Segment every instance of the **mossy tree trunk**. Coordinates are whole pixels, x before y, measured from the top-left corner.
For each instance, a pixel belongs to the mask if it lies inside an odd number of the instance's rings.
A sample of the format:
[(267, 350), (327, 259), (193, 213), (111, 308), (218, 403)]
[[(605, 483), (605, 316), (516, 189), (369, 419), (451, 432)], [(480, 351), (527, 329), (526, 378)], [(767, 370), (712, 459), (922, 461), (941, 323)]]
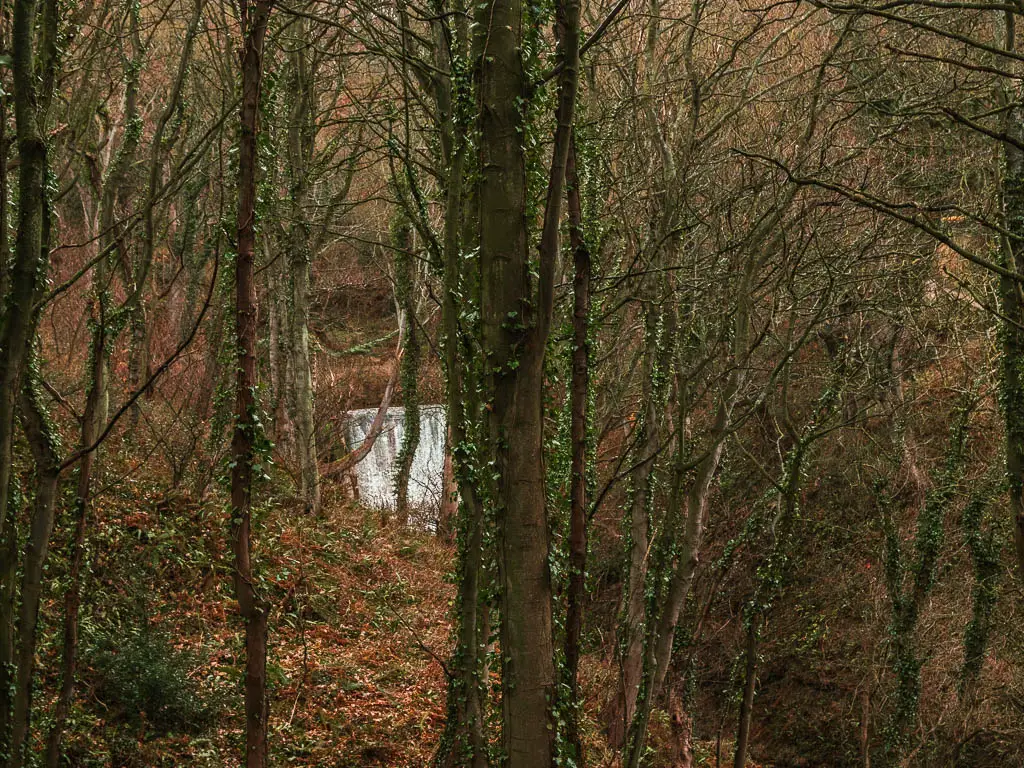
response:
[(444, 360), (448, 430), (447, 454), (451, 457), (453, 481), (458, 494), (456, 527), (458, 584), (455, 609), (456, 648), (453, 654), (445, 731), (434, 763), (440, 768), (486, 768), (490, 764), (487, 722), (487, 688), (491, 601), (489, 593), (485, 534), (484, 487), (480, 484), (481, 450), (481, 409), (478, 366), (473, 362), (471, 350), (479, 332), (471, 308), (479, 306), (479, 285), (472, 272), (464, 269), (463, 248), (476, 221), (467, 202), (473, 195), (465, 183), (470, 160), (468, 135), (472, 100), (467, 74), (469, 30), (463, 7), (457, 0), (450, 21), (435, 21), (436, 67), (444, 75), (435, 85), (435, 98), (440, 118), (442, 163), (448, 169), (442, 251), (442, 352)]
[[(1002, 356), (999, 398), (1004, 420), (1006, 473), (1009, 490), (1009, 503), (1013, 526), (1017, 570), (1020, 577), (1024, 581), (1024, 286), (1024, 153), (1024, 106), (1020, 103), (1024, 90), (1024, 75), (1011, 79), (1004, 97), (1006, 120), (1004, 129), (1009, 140), (1002, 142), (1003, 164), (1000, 190), (1003, 231), (1000, 250), (1001, 266), (1016, 275), (1017, 279), (1004, 274), (999, 277), (1000, 310), (1003, 319), (1000, 329)], [(1005, 46), (1008, 51), (1015, 52), (1015, 36), (1014, 13), (1006, 13)], [(1014, 70), (1020, 68), (1020, 63), (1010, 63)]]
[[(750, 258), (739, 280), (732, 323), (732, 358), (737, 364), (727, 376), (718, 399), (708, 441), (708, 450), (696, 465), (686, 488), (688, 471), (684, 430), (679, 430), (670, 486), (670, 500), (665, 525), (667, 531), (680, 530), (679, 540), (673, 548), (674, 552), (657, 575), (658, 581), (665, 584), (663, 599), (647, 610), (642, 681), (635, 712), (630, 722), (623, 754), (623, 764), (629, 768), (639, 768), (646, 746), (647, 731), (655, 705), (661, 695), (670, 664), (675, 633), (693, 582), (701, 553), (712, 482), (719, 466), (732, 422), (732, 415), (747, 378), (747, 361), (749, 357), (751, 285), (758, 266), (758, 259)], [(685, 381), (678, 384), (677, 424), (684, 424), (688, 414)], [(677, 378), (683, 374), (677, 369)]]
[(68, 583), (63, 602), (63, 640), (61, 666), (61, 684), (47, 741), (45, 761), (47, 768), (56, 768), (60, 760), (63, 735), (73, 700), (77, 671), (77, 661), (79, 641), (79, 619), (89, 514), (91, 505), (92, 481), (97, 458), (97, 450), (87, 450), (96, 443), (106, 416), (108, 337), (102, 313), (99, 321), (94, 325), (89, 360), (89, 387), (83, 412), (80, 447), (84, 452), (79, 463), (73, 511), (74, 531), (69, 548), (69, 565)]
[[(631, 485), (628, 512), (628, 554), (629, 566), (620, 606), (621, 618), (616, 649), (619, 667), (616, 696), (609, 717), (609, 742), (613, 749), (622, 749), (628, 727), (634, 716), (642, 678), (646, 623), (645, 614), (646, 603), (645, 598), (650, 557), (653, 498), (658, 455), (662, 448), (666, 402), (666, 387), (670, 374), (674, 328), (665, 326), (670, 313), (664, 306), (651, 306), (644, 313), (645, 338), (642, 362), (642, 410), (637, 419), (636, 431), (635, 466), (630, 478)], [(649, 294), (650, 304), (655, 304), (656, 298)]]
[[(311, 295), (312, 253), (306, 208), (309, 197), (309, 169), (315, 149), (315, 119), (314, 76), (306, 45), (299, 44), (288, 54), (292, 87), (287, 138), (291, 213), (292, 223), (288, 237), (289, 284), (287, 330), (287, 401), (300, 473), (300, 490), (308, 511), (318, 515), (321, 510), (321, 492), (314, 415), (313, 370), (308, 331)], [(305, 21), (298, 18), (299, 29), (304, 29)]]
[(260, 438), (256, 396), (256, 292), (255, 271), (257, 160), (259, 104), (263, 70), (264, 46), (273, 0), (244, 0), (241, 4), (241, 26), (243, 38), (241, 61), (241, 92), (237, 225), (237, 252), (235, 265), (237, 370), (236, 383), (235, 424), (231, 448), (232, 463), (231, 480), (231, 539), (235, 558), (234, 583), (241, 616), (245, 624), (246, 668), (244, 690), (245, 718), (245, 765), (249, 768), (266, 768), (268, 717), (266, 680), (268, 606), (259, 592), (253, 567), (251, 550), (252, 496)]
[(414, 242), (412, 224), (402, 215), (393, 225), (392, 239), (395, 250), (395, 289), (400, 321), (405, 327), (405, 346), (401, 364), (402, 369), (400, 377), (404, 409), (404, 427), (402, 443), (396, 461), (397, 466), (394, 478), (397, 520), (402, 525), (409, 519), (409, 487), (413, 463), (420, 438), (420, 417), (418, 380), (421, 354), (420, 345), (420, 333), (417, 320), (415, 294), (417, 282), (416, 258), (413, 252)]
[[(35, 304), (45, 283), (49, 256), (48, 207), (46, 191), (48, 156), (46, 137), (46, 118), (54, 86), (58, 52), (59, 4), (51, 0), (17, 0), (13, 5), (11, 44), (15, 122), (18, 159), (18, 198), (17, 229), (12, 267), (6, 279), (7, 287), (0, 324), (0, 535), (8, 534), (6, 552), (15, 552), (14, 515), (8, 513), (16, 407), (25, 366), (35, 330)], [(4, 665), (0, 670), (0, 747), (8, 754), (14, 704), (11, 665)], [(0, 638), (14, 642), (13, 615), (0, 616), (4, 628)], [(0, 609), (13, 610), (13, 585), (2, 584), (0, 594), (12, 596), (12, 600), (4, 600)], [(12, 563), (5, 563), (0, 575), (6, 579), (16, 578), (16, 569)], [(14, 658), (13, 646), (0, 650), (5, 658)], [(6, 531), (9, 521), (13, 530)]]
[(25, 764), (31, 714), (39, 613), (43, 587), (44, 568), (53, 527), (60, 466), (58, 438), (42, 403), (37, 371), (30, 369), (24, 383), (21, 401), (21, 418), (33, 458), (35, 469), (35, 489), (31, 512), (30, 527), (23, 560), (18, 623), (19, 646), (9, 762), (10, 768), (20, 768)]
[(555, 722), (552, 716), (556, 695), (551, 584), (543, 435), (544, 359), (550, 332), (563, 186), (575, 105), (579, 50), (579, 4), (573, 0), (560, 1), (555, 12), (560, 64), (555, 131), (539, 247), (539, 264), (533, 265), (528, 208), (527, 159), (523, 136), (530, 128), (525, 112), (531, 98), (529, 77), (524, 60), (524, 4), (519, 0), (489, 0), (475, 8), (478, 40), (479, 155), (478, 210), (482, 332), (485, 359), (484, 388), (490, 399), (486, 406), (487, 451), (495, 477), (495, 492), (491, 503), (496, 526), (497, 587), (502, 655), (502, 747), (508, 768), (532, 768), (555, 763)]
[(934, 487), (928, 491), (917, 519), (914, 543), (914, 560), (907, 564), (900, 533), (892, 514), (894, 502), (882, 488), (879, 493), (885, 539), (885, 580), (892, 610), (890, 663), (895, 681), (892, 710), (885, 728), (884, 758), (895, 765), (903, 758), (908, 747), (918, 714), (921, 685), (920, 673), (923, 662), (918, 649), (917, 628), (921, 612), (935, 583), (944, 536), (945, 519), (950, 507), (956, 500), (964, 469), (968, 421), (975, 402), (968, 401), (960, 406), (954, 418), (943, 468), (936, 478)]

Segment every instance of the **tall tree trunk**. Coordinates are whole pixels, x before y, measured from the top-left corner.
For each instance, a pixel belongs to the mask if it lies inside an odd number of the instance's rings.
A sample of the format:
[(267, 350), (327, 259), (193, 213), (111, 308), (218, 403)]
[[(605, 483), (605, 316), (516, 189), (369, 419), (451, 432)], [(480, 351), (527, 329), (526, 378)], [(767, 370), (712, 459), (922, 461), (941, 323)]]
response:
[(591, 257), (583, 232), (582, 209), (574, 139), (567, 160), (566, 177), (570, 243), (574, 261), (573, 304), (573, 340), (570, 391), (571, 422), (570, 427), (571, 457), (570, 482), (569, 582), (568, 586), (565, 649), (565, 668), (569, 683), (570, 707), (566, 739), (575, 752), (576, 765), (582, 768), (585, 762), (579, 725), (578, 706), (581, 699), (578, 670), (579, 666), (588, 541), (587, 536), (587, 488), (588, 414), (590, 379), (589, 352)]
[[(47, 164), (47, 150), (44, 133), (45, 116), (53, 86), (58, 20), (57, 3), (52, 0), (18, 0), (14, 4), (12, 35), (13, 88), (19, 165), (17, 231), (8, 293), (5, 297), (0, 330), (0, 534), (5, 526), (12, 461), (12, 445), (15, 409), (21, 376), (33, 330), (33, 300), (38, 286), (45, 278), (48, 250), (44, 248), (43, 233), (46, 202), (45, 187)], [(42, 17), (37, 41), (37, 18)]]
[(662, 434), (662, 423), (664, 408), (664, 388), (657, 385), (657, 379), (667, 377), (665, 356), (659, 354), (659, 347), (664, 341), (658, 327), (660, 313), (650, 308), (645, 315), (645, 345), (642, 362), (642, 387), (643, 411), (639, 418), (635, 469), (631, 474), (632, 492), (629, 504), (629, 567), (620, 607), (621, 621), (616, 651), (619, 670), (615, 699), (608, 718), (609, 745), (615, 750), (623, 747), (628, 726), (634, 717), (637, 698), (642, 680), (645, 627), (645, 595), (650, 556), (650, 542), (652, 491), (656, 458)]
[(482, 316), (486, 371), (488, 450), (497, 477), (493, 503), (495, 521), (502, 664), (503, 747), (508, 768), (532, 768), (552, 765), (555, 755), (555, 724), (550, 712), (556, 696), (552, 627), (552, 587), (548, 561), (549, 550), (543, 442), (544, 360), (551, 322), (561, 202), (574, 113), (579, 56), (579, 2), (564, 0), (555, 9), (560, 65), (555, 135), (539, 249), (539, 278), (534, 292), (527, 220), (526, 158), (522, 138), (527, 128), (523, 104), (529, 99), (529, 79), (523, 63), (522, 0), (492, 0), (477, 7), (478, 35), (483, 36), (479, 65), (480, 135), (480, 181), (478, 186)]
[(744, 667), (744, 684), (741, 696), (736, 745), (734, 756), (734, 768), (745, 768), (752, 717), (757, 674), (757, 617), (751, 617), (747, 630), (746, 643), (744, 651), (745, 662)]
[[(671, 660), (675, 632), (693, 582), (700, 555), (711, 485), (721, 460), (734, 409), (747, 375), (745, 365), (748, 354), (750, 288), (756, 266), (755, 260), (750, 258), (738, 288), (736, 311), (733, 321), (732, 358), (735, 362), (719, 397), (714, 421), (710, 431), (708, 452), (697, 465), (688, 490), (683, 494), (685, 475), (683, 424), (686, 406), (681, 394), (678, 446), (672, 481), (672, 501), (666, 528), (670, 530), (679, 523), (679, 513), (683, 513), (681, 538), (676, 556), (668, 564), (668, 586), (658, 612), (649, 618), (641, 695), (627, 734), (623, 763), (626, 768), (638, 768), (645, 749), (648, 726), (653, 709), (662, 691)], [(679, 388), (682, 393), (686, 384), (681, 382)]]
[[(441, 142), (448, 171), (445, 207), (443, 252), (442, 341), (446, 387), (448, 442), (446, 452), (451, 459), (454, 486), (458, 489), (457, 532), (459, 577), (456, 604), (456, 644), (449, 683), (449, 710), (441, 745), (434, 764), (440, 768), (460, 766), (487, 768), (489, 740), (486, 721), (490, 601), (486, 587), (484, 530), (485, 523), (482, 490), (476, 483), (476, 470), (482, 459), (478, 445), (480, 410), (476, 374), (463, 352), (463, 338), (476, 330), (464, 328), (461, 320), (466, 303), (480, 299), (463, 268), (462, 237), (472, 218), (467, 214), (465, 181), (468, 147), (466, 117), (455, 112), (453, 101), (466, 98), (466, 94), (454, 94), (448, 55), (439, 61), (439, 68), (450, 75), (438, 87), (438, 107), (444, 118)], [(468, 47), (468, 28), (461, 14), (455, 17), (454, 49), (462, 55)]]
[[(0, 521), (0, 755), (9, 753), (10, 724), (13, 715), (12, 684), (15, 647), (15, 586), (17, 575), (17, 546), (16, 511), (8, 500), (0, 505), (0, 514), (6, 515), (8, 521)], [(0, 306), (6, 309), (10, 278), (10, 247), (8, 235), (8, 154), (10, 143), (7, 133), (8, 106), (6, 95), (0, 95)], [(8, 41), (0, 34), (0, 45), (6, 48)], [(4, 494), (10, 493), (5, 483)]]
[(399, 523), (403, 524), (408, 521), (409, 511), (408, 495), (413, 463), (420, 438), (420, 417), (418, 380), (420, 361), (419, 329), (417, 324), (415, 294), (416, 278), (415, 258), (413, 252), (413, 231), (411, 223), (403, 217), (394, 223), (395, 269), (396, 299), (401, 319), (405, 326), (405, 346), (402, 362), (401, 382), (404, 408), (404, 429), (402, 443), (396, 461), (397, 466), (395, 474), (396, 515)]
[(525, 332), (534, 318), (525, 316), (530, 311), (529, 240), (526, 218), (526, 170), (521, 138), (525, 129), (521, 104), (527, 102), (527, 84), (521, 56), (522, 0), (492, 0), (476, 7), (477, 34), (482, 40), (479, 46), (480, 150), (478, 204), (484, 350), (489, 364), (484, 389), (492, 398), (486, 405), (488, 458), (498, 478), (491, 502), (495, 521), (502, 669), (502, 748), (508, 768), (531, 768), (551, 765), (554, 752), (554, 725), (549, 713), (555, 691), (547, 521), (542, 455), (542, 344)]
[(241, 615), (245, 623), (246, 667), (244, 695), (245, 703), (246, 742), (245, 761), (247, 768), (265, 768), (267, 761), (267, 724), (266, 667), (268, 607), (257, 591), (251, 561), (251, 516), (255, 453), (258, 425), (256, 417), (256, 288), (254, 271), (256, 222), (257, 139), (264, 42), (274, 0), (242, 0), (242, 93), (240, 128), (237, 228), (238, 243), (235, 274), (237, 367), (235, 425), (231, 449), (233, 465), (231, 474), (232, 542), (235, 559), (234, 583)]
[[(90, 510), (92, 478), (98, 453), (94, 450), (84, 454), (79, 462), (74, 511), (75, 528), (70, 547), (70, 562), (68, 584), (64, 599), (63, 643), (61, 669), (62, 680), (47, 741), (45, 764), (48, 768), (57, 768), (60, 759), (63, 734), (74, 696), (79, 636), (79, 619), (88, 519)], [(90, 384), (82, 419), (81, 448), (85, 449), (95, 444), (106, 417), (106, 409), (108, 341), (101, 293), (99, 301), (100, 317), (94, 328), (90, 348)]]
[[(8, 102), (6, 93), (0, 96), (0, 225), (0, 282), (0, 306), (4, 306), (9, 289), (10, 273), (10, 247), (8, 231), (9, 201), (8, 174), (8, 154), (10, 150), (11, 141), (7, 132), (8, 108)], [(0, 32), (0, 46), (7, 47), (7, 42)]]
[[(999, 278), (1000, 308), (1004, 320), (1001, 325), (1002, 361), (999, 400), (1002, 406), (1004, 420), (1006, 465), (1018, 576), (1024, 581), (1024, 380), (1022, 373), (1024, 366), (1024, 291), (1020, 281), (1003, 275)], [(1019, 101), (1024, 93), (1024, 75), (1014, 79), (1002, 100), (1006, 105), (1006, 134), (1010, 140), (1003, 142), (1003, 169), (1000, 189), (1003, 226), (1001, 254), (1002, 265), (1024, 280), (1024, 148), (1024, 108)], [(1006, 12), (1005, 46), (1008, 51), (1015, 51), (1014, 13)], [(1019, 68), (1019, 63), (1010, 63), (1012, 67)]]
[[(319, 515), (321, 508), (321, 494), (314, 414), (313, 371), (308, 332), (312, 258), (306, 207), (309, 194), (308, 171), (315, 149), (316, 113), (314, 78), (306, 46), (298, 45), (289, 55), (293, 87), (293, 98), (289, 112), (288, 153), (293, 221), (289, 233), (289, 261), (290, 297), (287, 323), (288, 351), (287, 372), (288, 388), (287, 399), (300, 475), (300, 490), (308, 511)], [(297, 19), (295, 23), (305, 26), (303, 19)]]
[(492, 0), (476, 7), (479, 37), (480, 177), (478, 189), (483, 338), (487, 364), (485, 387), (492, 399), (487, 405), (487, 443), (497, 481), (492, 503), (495, 517), (502, 668), (503, 748), (508, 768), (533, 768), (552, 765), (555, 755), (555, 724), (550, 712), (556, 695), (552, 627), (552, 587), (548, 562), (549, 548), (543, 444), (544, 358), (550, 329), (561, 200), (575, 101), (579, 45), (579, 4), (574, 0), (558, 3), (557, 23), (561, 54), (556, 129), (540, 244), (539, 278), (534, 292), (527, 220), (526, 158), (522, 138), (526, 129), (524, 104), (529, 100), (529, 79), (523, 63), (523, 5), (521, 0)]
[(309, 343), (308, 321), (309, 315), (311, 269), (308, 245), (303, 243), (304, 248), (297, 245), (292, 251), (291, 280), (291, 317), (289, 322), (291, 359), (289, 363), (289, 374), (291, 381), (291, 417), (294, 427), (294, 435), (300, 474), (300, 490), (308, 511), (317, 515), (321, 513), (321, 493), (314, 413), (313, 367)]
[[(14, 2), (11, 43), (14, 111), (18, 152), (18, 212), (13, 264), (7, 279), (8, 290), (2, 298), (4, 310), (0, 316), (0, 538), (4, 535), (12, 515), (8, 513), (15, 411), (22, 375), (35, 327), (35, 302), (46, 279), (49, 249), (45, 184), (48, 164), (45, 123), (55, 78), (59, 5), (55, 0), (18, 0)], [(12, 711), (10, 666), (5, 666), (0, 673), (0, 685), (5, 693), (0, 696), (0, 746), (6, 746), (12, 723)], [(16, 566), (5, 558), (0, 575), (8, 581), (0, 586), (4, 606), (13, 610), (13, 586), (9, 581), (16, 577)], [(13, 656), (12, 616), (0, 616), (0, 622), (9, 625), (0, 631), (0, 638), (9, 637), (12, 645), (0, 649), (4, 656)], [(17, 552), (13, 538), (7, 538), (5, 552)], [(8, 536), (14, 537), (13, 527)]]
[(33, 681), (35, 666), (38, 619), (43, 581), (43, 572), (54, 522), (54, 514), (60, 468), (58, 453), (58, 441), (40, 399), (38, 383), (31, 373), (26, 379), (21, 400), (21, 417), (35, 465), (35, 494), (32, 508), (30, 529), (23, 562), (18, 626), (19, 646), (13, 713), (13, 720), (8, 765), (12, 768), (21, 768), (25, 761), (25, 750), (31, 714)]
[(18, 564), (18, 548), (17, 511), (14, 504), (9, 503), (7, 513), (9, 519), (2, 535), (2, 553), (0, 553), (0, 755), (8, 755), (10, 750), (10, 734), (13, 717), (13, 713), (16, 631), (15, 623), (16, 603), (16, 587)]

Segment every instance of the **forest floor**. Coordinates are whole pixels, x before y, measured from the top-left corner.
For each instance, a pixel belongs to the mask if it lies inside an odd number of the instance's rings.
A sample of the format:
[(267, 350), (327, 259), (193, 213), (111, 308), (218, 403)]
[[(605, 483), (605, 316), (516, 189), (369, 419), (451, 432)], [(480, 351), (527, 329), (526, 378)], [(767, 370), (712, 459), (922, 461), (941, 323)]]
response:
[[(383, 527), (378, 514), (329, 498), (323, 518), (310, 519), (292, 505), (276, 505), (260, 514), (257, 552), (264, 596), (271, 602), (268, 671), (270, 694), (272, 761), (278, 765), (337, 766), (426, 766), (441, 731), (445, 708), (445, 676), (439, 661), (448, 655), (452, 586), (445, 581), (454, 551), (435, 537), (398, 526)], [(210, 531), (228, 532), (228, 524), (211, 526), (209, 518), (221, 512), (158, 497), (143, 494), (130, 515), (109, 509), (98, 512), (94, 582), (84, 601), (82, 678), (67, 747), (71, 764), (85, 766), (235, 766), (242, 747), (241, 696), (243, 630), (233, 596), (227, 542), (211, 537)], [(49, 693), (57, 689), (51, 672), (59, 668), (57, 632), (51, 629), (42, 663)], [(49, 610), (59, 613), (59, 601), (54, 598)], [(122, 677), (136, 674), (134, 687)]]
[[(272, 502), (259, 514), (257, 552), (263, 594), (272, 606), (268, 667), (272, 764), (340, 768), (362, 766), (427, 767), (442, 730), (445, 711), (445, 675), (442, 665), (450, 650), (453, 546), (427, 533), (398, 525), (384, 525), (380, 514), (345, 501), (336, 488), (327, 487), (324, 516), (313, 520), (285, 499)], [(136, 502), (125, 513), (124, 497), (97, 508), (91, 581), (84, 600), (81, 680), (66, 749), (71, 766), (117, 768), (188, 766), (207, 768), (236, 765), (243, 743), (240, 690), (243, 671), (243, 630), (234, 601), (225, 511), (167, 496), (141, 478), (133, 484)], [(595, 718), (601, 707), (600, 691), (610, 690), (610, 665), (595, 652), (584, 658), (583, 685), (589, 693), (584, 718), (592, 765), (611, 765)], [(54, 595), (47, 606), (51, 618), (42, 647), (43, 697), (51, 699), (58, 685), (60, 600)], [(698, 765), (713, 765), (712, 745), (697, 744)], [(661, 722), (654, 727), (654, 742), (665, 729)], [(63, 565), (58, 549), (55, 568)]]

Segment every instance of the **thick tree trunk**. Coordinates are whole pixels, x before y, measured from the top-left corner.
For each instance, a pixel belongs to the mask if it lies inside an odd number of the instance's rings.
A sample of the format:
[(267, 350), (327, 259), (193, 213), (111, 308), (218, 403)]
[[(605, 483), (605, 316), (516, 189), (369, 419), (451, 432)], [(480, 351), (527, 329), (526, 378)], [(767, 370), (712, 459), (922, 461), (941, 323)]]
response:
[(693, 768), (695, 763), (695, 756), (693, 748), (693, 718), (683, 705), (682, 698), (678, 692), (672, 689), (676, 686), (670, 686), (669, 698), (670, 731), (671, 735), (670, 750), (671, 768)]
[(550, 709), (555, 693), (552, 624), (552, 590), (548, 562), (548, 536), (542, 448), (542, 386), (544, 341), (528, 331), (537, 322), (530, 304), (532, 296), (529, 268), (529, 237), (526, 218), (527, 184), (522, 138), (525, 129), (522, 104), (529, 99), (521, 52), (522, 0), (492, 0), (477, 7), (477, 34), (483, 38), (479, 63), (480, 137), (479, 227), (484, 350), (489, 364), (484, 392), (488, 392), (487, 445), (497, 479), (491, 502), (495, 521), (502, 670), (502, 748), (508, 768), (538, 768), (552, 764), (554, 753), (554, 726)]
[(552, 588), (548, 562), (549, 549), (542, 449), (542, 375), (541, 354), (534, 348), (520, 364), (515, 382), (497, 381), (489, 437), (496, 450), (496, 468), (499, 478), (495, 508), (497, 523), (497, 552), (501, 625), (503, 709), (503, 743), (510, 768), (528, 768), (551, 765), (554, 753), (554, 727), (550, 709), (555, 697), (555, 676), (552, 628)]
[[(15, 412), (22, 376), (35, 328), (35, 302), (45, 281), (49, 255), (47, 200), (45, 189), (48, 161), (45, 133), (46, 113), (53, 90), (56, 55), (59, 7), (53, 0), (17, 0), (13, 5), (11, 47), (14, 110), (18, 153), (18, 215), (13, 264), (5, 280), (7, 288), (0, 317), (0, 537), (8, 533), (4, 554), (16, 552), (15, 530), (7, 531), (7, 523), (15, 517), (9, 513), (10, 486)], [(14, 716), (11, 692), (11, 668), (5, 665), (0, 675), (0, 746), (7, 746)], [(6, 580), (0, 587), (4, 607), (13, 612), (14, 589), (10, 581), (16, 578), (16, 564), (6, 558), (0, 566), (0, 576)], [(14, 632), (11, 615), (0, 616), (0, 638), (9, 643), (0, 652), (5, 657), (14, 658)]]
[(548, 563), (549, 548), (543, 444), (544, 357), (550, 328), (561, 199), (574, 107), (579, 44), (577, 2), (559, 3), (557, 20), (563, 68), (560, 74), (556, 130), (540, 244), (540, 275), (534, 292), (527, 218), (526, 159), (523, 144), (525, 102), (529, 99), (529, 84), (522, 57), (522, 0), (492, 0), (476, 8), (479, 35), (480, 179), (478, 189), (483, 338), (487, 362), (485, 389), (492, 397), (487, 406), (488, 448), (496, 476), (494, 499), (499, 606), (501, 613), (503, 748), (508, 768), (535, 768), (554, 764), (556, 727), (550, 712), (556, 696), (552, 619), (552, 586)]
[[(15, 409), (21, 376), (33, 330), (33, 300), (38, 286), (45, 278), (48, 250), (44, 245), (43, 233), (46, 202), (45, 193), (47, 150), (44, 134), (45, 111), (53, 85), (52, 70), (57, 27), (57, 4), (51, 0), (41, 3), (36, 0), (18, 0), (14, 4), (12, 35), (13, 88), (19, 165), (17, 230), (12, 267), (0, 325), (0, 534), (6, 524), (11, 468)], [(37, 15), (42, 15), (41, 51), (35, 51)]]
[(257, 152), (257, 138), (264, 43), (273, 0), (242, 0), (242, 100), (240, 118), (239, 172), (237, 224), (238, 242), (235, 274), (237, 367), (235, 425), (231, 450), (232, 455), (231, 490), (232, 518), (231, 535), (235, 561), (234, 583), (240, 611), (245, 624), (246, 670), (244, 691), (246, 735), (245, 763), (248, 768), (265, 768), (267, 761), (267, 723), (266, 668), (268, 608), (256, 588), (251, 559), (251, 512), (257, 430), (255, 390), (256, 384), (256, 330), (255, 239)]

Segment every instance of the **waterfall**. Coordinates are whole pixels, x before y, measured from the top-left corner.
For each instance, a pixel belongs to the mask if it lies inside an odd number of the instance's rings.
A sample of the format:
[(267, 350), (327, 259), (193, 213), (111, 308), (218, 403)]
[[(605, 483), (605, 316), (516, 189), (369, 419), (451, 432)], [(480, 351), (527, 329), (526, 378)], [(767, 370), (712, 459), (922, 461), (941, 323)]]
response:
[[(410, 508), (419, 513), (427, 527), (435, 525), (442, 498), (446, 432), (446, 413), (442, 405), (420, 405), (420, 439), (414, 456), (409, 483), (408, 498)], [(397, 459), (404, 435), (405, 410), (402, 406), (387, 409), (383, 428), (368, 455), (354, 467), (360, 501), (369, 506), (379, 509), (394, 510), (397, 503), (394, 480)], [(351, 411), (346, 416), (346, 436), (350, 450), (355, 450), (363, 443), (377, 412), (376, 408)]]

